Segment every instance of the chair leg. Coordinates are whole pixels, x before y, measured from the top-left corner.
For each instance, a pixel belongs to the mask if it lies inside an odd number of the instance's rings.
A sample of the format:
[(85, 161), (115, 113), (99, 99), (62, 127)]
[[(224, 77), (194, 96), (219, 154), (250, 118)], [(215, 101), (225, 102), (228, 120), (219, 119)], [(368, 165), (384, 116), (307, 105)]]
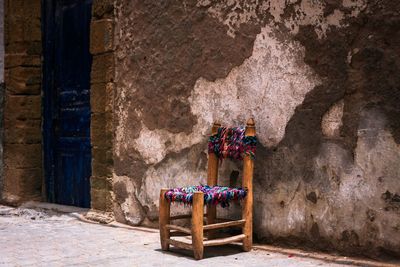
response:
[(160, 238), (161, 246), (162, 250), (166, 251), (169, 250), (169, 245), (168, 240), (170, 237), (170, 231), (166, 226), (170, 221), (170, 204), (165, 198), (165, 192), (169, 190), (167, 189), (161, 189), (160, 193), (159, 206), (159, 224)]
[[(207, 224), (211, 224), (215, 223), (216, 215), (216, 206), (214, 205), (207, 205)], [(212, 230), (208, 230), (210, 231), (207, 231), (207, 238), (209, 239), (213, 239), (215, 236), (216, 232)]]
[(203, 258), (203, 253), (204, 249), (203, 242), (203, 238), (204, 232), (203, 227), (204, 205), (204, 194), (201, 192), (195, 192), (193, 196), (192, 219), (192, 243), (194, 255), (195, 260), (199, 260)]
[(243, 219), (245, 219), (245, 222), (242, 229), (243, 229), (243, 234), (247, 235), (246, 236), (243, 240), (243, 250), (247, 252), (251, 250), (253, 241), (252, 239), (253, 217), (252, 203), (253, 201), (251, 191), (246, 198), (245, 198), (243, 207), (242, 214)]

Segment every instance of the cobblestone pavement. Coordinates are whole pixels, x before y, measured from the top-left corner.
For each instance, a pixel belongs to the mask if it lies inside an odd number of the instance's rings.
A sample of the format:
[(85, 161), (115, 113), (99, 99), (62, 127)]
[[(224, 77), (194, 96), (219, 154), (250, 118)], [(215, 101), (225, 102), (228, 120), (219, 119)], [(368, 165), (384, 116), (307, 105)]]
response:
[(164, 253), (160, 250), (158, 232), (154, 230), (145, 228), (134, 230), (122, 227), (113, 227), (81, 221), (71, 214), (60, 214), (53, 212), (46, 212), (39, 210), (6, 207), (0, 205), (0, 266), (214, 266), (294, 266), (298, 267), (307, 266), (342, 266), (337, 264), (323, 262), (318, 260), (298, 257), (289, 257), (288, 255), (257, 250), (247, 253), (243, 253), (238, 246), (207, 248), (204, 260), (196, 261), (192, 258), (190, 252), (173, 250), (173, 252)]

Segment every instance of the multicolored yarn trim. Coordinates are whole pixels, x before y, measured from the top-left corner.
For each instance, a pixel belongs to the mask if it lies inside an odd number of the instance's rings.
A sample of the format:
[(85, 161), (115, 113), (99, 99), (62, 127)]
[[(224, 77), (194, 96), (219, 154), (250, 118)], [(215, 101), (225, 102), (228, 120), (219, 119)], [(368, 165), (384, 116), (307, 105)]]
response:
[(192, 186), (179, 188), (175, 188), (171, 189), (165, 193), (165, 198), (170, 202), (181, 202), (188, 205), (192, 204), (193, 200), (193, 196), (194, 192), (204, 192), (204, 204), (218, 205), (219, 204), (223, 207), (228, 207), (230, 201), (234, 201), (241, 200), (245, 198), (247, 194), (247, 190), (240, 188), (232, 188), (220, 186), (199, 185), (197, 186)]
[(245, 136), (245, 127), (232, 127), (234, 128), (219, 127), (216, 135), (210, 136), (208, 144), (208, 149), (209, 153), (214, 153), (221, 160), (227, 158), (239, 160), (243, 160), (245, 155), (249, 155), (253, 158), (255, 158), (255, 155), (257, 140), (256, 136)]

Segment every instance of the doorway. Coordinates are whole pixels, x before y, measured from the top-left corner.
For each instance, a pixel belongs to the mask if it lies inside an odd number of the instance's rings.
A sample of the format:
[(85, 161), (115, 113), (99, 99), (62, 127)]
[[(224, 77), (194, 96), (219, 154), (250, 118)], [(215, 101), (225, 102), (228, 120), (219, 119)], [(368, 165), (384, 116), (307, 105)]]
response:
[(92, 57), (89, 50), (90, 40), (90, 28), (92, 0), (42, 0), (43, 61), (43, 147), (46, 196), (48, 201), (60, 204), (84, 207), (90, 207), (91, 146), (90, 135), (90, 120), (91, 116), (90, 101), (90, 76), (92, 61)]

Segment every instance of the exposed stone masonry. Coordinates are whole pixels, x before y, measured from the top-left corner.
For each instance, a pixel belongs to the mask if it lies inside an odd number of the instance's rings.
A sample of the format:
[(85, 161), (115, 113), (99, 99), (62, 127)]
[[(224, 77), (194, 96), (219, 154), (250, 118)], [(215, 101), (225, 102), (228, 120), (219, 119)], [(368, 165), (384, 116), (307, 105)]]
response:
[(10, 203), (19, 202), (25, 199), (40, 199), (42, 188), (42, 162), (41, 107), (41, 52), (42, 48), (41, 37), (41, 14), (40, 1), (5, 0), (5, 81), (6, 87), (5, 96), (4, 119), (4, 182), (3, 199)]
[(92, 165), (91, 190), (91, 209), (108, 212), (112, 212), (112, 182), (113, 154), (114, 128), (113, 121), (114, 99), (114, 76), (115, 72), (114, 63), (114, 5), (112, 1), (94, 1), (92, 9), (91, 36), (90, 42), (91, 44), (90, 51), (93, 56), (92, 70), (91, 75), (91, 109), (92, 113), (91, 120)]

